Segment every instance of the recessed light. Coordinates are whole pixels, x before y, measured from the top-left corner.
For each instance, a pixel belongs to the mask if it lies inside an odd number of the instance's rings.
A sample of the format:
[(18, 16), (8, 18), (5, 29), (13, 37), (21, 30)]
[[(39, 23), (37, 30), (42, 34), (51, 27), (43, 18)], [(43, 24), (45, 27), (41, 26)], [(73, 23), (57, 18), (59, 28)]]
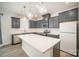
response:
[(36, 7), (39, 7), (39, 5), (36, 5)]
[(69, 4), (71, 2), (65, 2), (65, 4)]

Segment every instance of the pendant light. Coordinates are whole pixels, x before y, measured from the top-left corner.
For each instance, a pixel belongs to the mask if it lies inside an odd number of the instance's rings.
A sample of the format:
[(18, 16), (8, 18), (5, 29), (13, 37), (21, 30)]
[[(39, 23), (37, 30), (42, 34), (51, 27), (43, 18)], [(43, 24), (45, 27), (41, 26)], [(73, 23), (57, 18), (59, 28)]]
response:
[(38, 21), (40, 19), (38, 15), (36, 14), (33, 15), (32, 12), (32, 8), (31, 10), (32, 6), (30, 1), (30, 9), (29, 7), (30, 12), (29, 12), (28, 16), (30, 20)]
[(44, 2), (41, 2), (41, 5), (43, 6), (36, 5), (37, 8), (41, 14), (43, 14), (47, 13), (47, 10), (44, 6)]
[(33, 16), (31, 10), (31, 2), (29, 2), (30, 4), (30, 9), (29, 7), (30, 12), (28, 14), (28, 18), (31, 19), (32, 19)]
[(25, 13), (26, 9), (26, 6), (23, 6), (24, 10), (24, 15), (23, 19), (25, 20), (29, 18), (26, 16), (26, 11)]

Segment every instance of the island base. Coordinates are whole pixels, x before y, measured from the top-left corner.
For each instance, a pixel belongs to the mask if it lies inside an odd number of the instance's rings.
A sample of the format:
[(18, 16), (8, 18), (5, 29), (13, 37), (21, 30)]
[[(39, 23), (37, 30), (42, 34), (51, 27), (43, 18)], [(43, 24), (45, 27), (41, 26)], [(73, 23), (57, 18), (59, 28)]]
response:
[(43, 53), (40, 51), (39, 51), (27, 43), (23, 40), (22, 41), (22, 48), (29, 57), (53, 57), (53, 48), (48, 49), (47, 51)]

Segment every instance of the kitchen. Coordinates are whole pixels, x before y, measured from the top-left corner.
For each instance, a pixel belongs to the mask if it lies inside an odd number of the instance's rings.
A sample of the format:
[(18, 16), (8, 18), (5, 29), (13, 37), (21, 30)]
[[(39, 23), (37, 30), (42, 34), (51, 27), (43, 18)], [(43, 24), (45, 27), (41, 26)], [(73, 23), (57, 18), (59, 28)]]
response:
[[(51, 56), (56, 57), (63, 57), (63, 56), (67, 57), (71, 56), (73, 57), (78, 56), (79, 50), (78, 46), (79, 46), (78, 30), (79, 25), (78, 20), (78, 2), (72, 2), (68, 3), (64, 2), (37, 2), (39, 3), (33, 2), (26, 2), (28, 3), (20, 2), (10, 2), (12, 3), (6, 2), (0, 2), (0, 32), (1, 37), (0, 42), (0, 49), (2, 49), (1, 52), (3, 49), (1, 48), (5, 47), (4, 48), (8, 45), (16, 46), (17, 45), (22, 43), (22, 49), (25, 53), (26, 54), (31, 57), (50, 57), (48, 56), (53, 57)], [(10, 56), (6, 54), (5, 53), (4, 51), (4, 55), (2, 55), (3, 51), (0, 55), (1, 56)], [(65, 55), (62, 54), (61, 56), (61, 51), (65, 54), (65, 53), (69, 55)]]

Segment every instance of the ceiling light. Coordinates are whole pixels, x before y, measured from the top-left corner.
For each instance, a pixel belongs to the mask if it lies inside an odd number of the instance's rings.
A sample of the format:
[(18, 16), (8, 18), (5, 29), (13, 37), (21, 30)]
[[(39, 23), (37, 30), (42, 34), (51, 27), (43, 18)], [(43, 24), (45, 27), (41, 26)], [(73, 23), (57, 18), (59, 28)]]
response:
[(71, 2), (65, 2), (65, 4), (69, 4)]
[(45, 9), (42, 7), (39, 9), (43, 11)]
[(37, 9), (39, 6), (40, 5), (36, 5)]
[(47, 9), (43, 6), (43, 2), (42, 4), (41, 2), (42, 6), (36, 5), (37, 8), (41, 14), (43, 14), (47, 13)]
[(28, 15), (29, 19), (32, 19), (33, 16), (32, 13), (29, 13)]
[(30, 12), (28, 14), (28, 18), (31, 19), (32, 19), (33, 15), (31, 11), (31, 2), (29, 2), (30, 4), (30, 9), (29, 7)]
[(47, 9), (43, 10), (46, 12), (47, 12)]
[(28, 17), (27, 18), (25, 10), (26, 6), (22, 7), (24, 8), (24, 14), (23, 18), (25, 21)]

